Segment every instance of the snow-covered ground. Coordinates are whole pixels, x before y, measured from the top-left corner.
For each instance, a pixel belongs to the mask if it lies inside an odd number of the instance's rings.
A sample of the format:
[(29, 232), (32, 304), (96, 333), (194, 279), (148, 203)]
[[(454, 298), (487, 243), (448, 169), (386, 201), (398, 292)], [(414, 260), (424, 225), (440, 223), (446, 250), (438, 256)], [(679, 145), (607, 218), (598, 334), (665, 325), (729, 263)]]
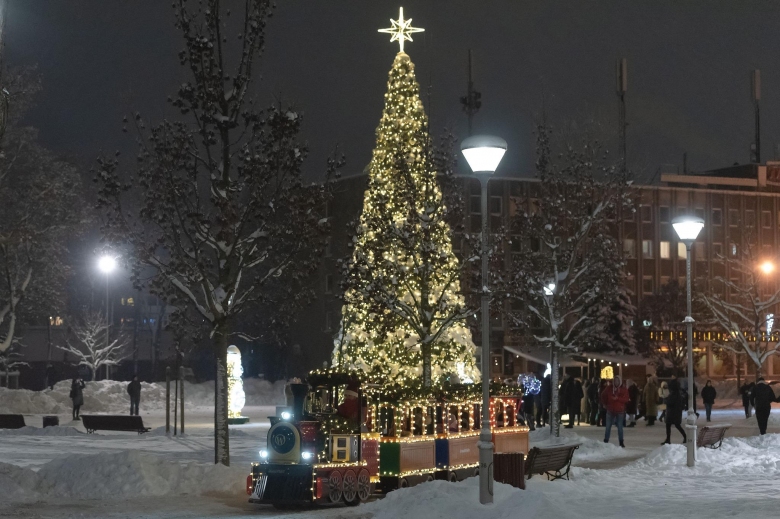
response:
[[(613, 427), (611, 444), (603, 444), (603, 428), (585, 426), (563, 431), (563, 441), (583, 444), (576, 452), (572, 480), (549, 482), (538, 476), (532, 477), (525, 492), (496, 483), (494, 505), (480, 507), (476, 479), (455, 484), (434, 482), (392, 493), (384, 498), (359, 507), (281, 512), (269, 507), (257, 507), (247, 504), (244, 483), (249, 463), (257, 458), (257, 451), (264, 447), (271, 405), (249, 405), (243, 413), (251, 418), (250, 424), (231, 427), (231, 468), (213, 466), (213, 409), (208, 406), (209, 388), (186, 388), (192, 397), (186, 411), (186, 436), (167, 437), (164, 433), (164, 416), (151, 388), (142, 402), (142, 418), (155, 430), (146, 435), (119, 433), (85, 434), (80, 423), (70, 421), (69, 408), (59, 410), (62, 427), (40, 429), (42, 415), (51, 412), (51, 408), (25, 416), (30, 427), (15, 431), (0, 431), (0, 517), (25, 518), (67, 518), (245, 517), (291, 515), (298, 518), (383, 519), (461, 519), (615, 517), (774, 517), (780, 506), (780, 409), (775, 408), (768, 436), (758, 438), (755, 419), (746, 420), (740, 408), (715, 409), (713, 421), (733, 424), (721, 451), (700, 450), (699, 464), (692, 470), (685, 466), (685, 449), (677, 432), (672, 432), (673, 445), (661, 446), (665, 433), (662, 423), (649, 428), (642, 423), (625, 431), (626, 450), (617, 446), (617, 434)], [(125, 412), (126, 400), (105, 384), (106, 388), (93, 387), (95, 404), (114, 412)], [(10, 405), (7, 392), (0, 393), (0, 408), (13, 411), (12, 406), (42, 401), (43, 395), (17, 396)], [(546, 429), (532, 433), (533, 444), (553, 443)]]

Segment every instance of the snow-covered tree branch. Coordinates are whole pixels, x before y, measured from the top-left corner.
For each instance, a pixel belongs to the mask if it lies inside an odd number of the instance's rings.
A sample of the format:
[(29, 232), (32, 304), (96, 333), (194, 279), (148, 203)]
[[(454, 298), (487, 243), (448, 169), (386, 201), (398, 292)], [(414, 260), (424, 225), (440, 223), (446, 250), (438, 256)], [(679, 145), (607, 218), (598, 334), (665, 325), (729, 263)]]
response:
[(73, 342), (67, 339), (65, 345), (57, 345), (58, 348), (76, 357), (79, 366), (86, 366), (90, 371), (92, 381), (101, 367), (108, 366), (115, 366), (133, 353), (128, 347), (131, 341), (129, 337), (121, 330), (112, 337), (109, 324), (103, 314), (94, 312), (86, 315), (82, 318), (75, 321), (71, 328), (75, 338)]

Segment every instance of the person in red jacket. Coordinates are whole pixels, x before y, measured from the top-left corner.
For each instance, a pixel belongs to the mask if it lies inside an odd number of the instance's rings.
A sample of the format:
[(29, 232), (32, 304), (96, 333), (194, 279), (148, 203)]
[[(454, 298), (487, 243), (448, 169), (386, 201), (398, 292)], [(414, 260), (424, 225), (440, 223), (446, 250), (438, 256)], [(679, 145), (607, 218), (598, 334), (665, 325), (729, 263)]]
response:
[(626, 405), (630, 398), (628, 391), (623, 385), (619, 376), (615, 376), (611, 383), (606, 386), (601, 395), (601, 401), (606, 410), (606, 426), (604, 442), (609, 443), (611, 428), (614, 423), (617, 427), (620, 447), (624, 447), (623, 426), (625, 421)]

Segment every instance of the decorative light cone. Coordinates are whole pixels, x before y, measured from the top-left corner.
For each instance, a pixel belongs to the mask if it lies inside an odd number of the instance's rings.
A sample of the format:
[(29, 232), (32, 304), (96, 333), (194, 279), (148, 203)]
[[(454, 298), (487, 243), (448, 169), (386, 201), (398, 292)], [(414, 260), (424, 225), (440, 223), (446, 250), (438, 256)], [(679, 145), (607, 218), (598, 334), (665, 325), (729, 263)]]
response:
[(672, 220), (672, 224), (680, 240), (686, 244), (690, 244), (695, 241), (704, 226), (704, 221), (702, 218), (694, 216), (678, 216)]
[(228, 395), (228, 424), (243, 424), (249, 421), (248, 417), (241, 416), (241, 412), (245, 404), (245, 396), (242, 379), (243, 370), (241, 360), (241, 351), (234, 345), (230, 345), (227, 350)]
[(461, 145), (461, 150), (469, 165), (474, 173), (494, 173), (503, 157), (507, 149), (507, 144), (505, 140), (499, 137), (484, 135), (477, 135), (466, 138)]

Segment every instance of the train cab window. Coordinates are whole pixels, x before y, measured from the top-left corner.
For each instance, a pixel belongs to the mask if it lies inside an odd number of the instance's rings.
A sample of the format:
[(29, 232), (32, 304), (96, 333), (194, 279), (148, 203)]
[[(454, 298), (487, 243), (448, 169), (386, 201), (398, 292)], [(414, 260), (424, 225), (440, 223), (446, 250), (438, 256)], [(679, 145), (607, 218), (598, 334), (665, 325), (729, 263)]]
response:
[(511, 405), (510, 405), (506, 407), (506, 425), (507, 427), (511, 427), (515, 425), (515, 417), (516, 413), (515, 406)]
[(479, 404), (474, 404), (473, 407), (474, 425), (474, 429), (478, 431), (481, 427), (481, 405)]
[(385, 407), (381, 407), (379, 411), (379, 419), (380, 429), (382, 436), (389, 436), (391, 437), (396, 435), (395, 418), (395, 413), (393, 409)]
[(449, 410), (448, 427), (449, 432), (459, 432), (459, 426), (457, 406), (451, 406)]
[(494, 411), (495, 421), (496, 427), (501, 428), (505, 427), (505, 411), (504, 406), (502, 402), (499, 401), (494, 404)]
[(435, 408), (429, 407), (426, 409), (425, 424), (425, 433), (429, 435), (435, 434)]
[(470, 421), (469, 410), (467, 406), (461, 410), (460, 421), (460, 431), (466, 431), (470, 430)]
[(411, 431), (413, 436), (423, 435), (425, 431), (423, 409), (418, 407), (413, 409), (412, 414), (412, 429)]

